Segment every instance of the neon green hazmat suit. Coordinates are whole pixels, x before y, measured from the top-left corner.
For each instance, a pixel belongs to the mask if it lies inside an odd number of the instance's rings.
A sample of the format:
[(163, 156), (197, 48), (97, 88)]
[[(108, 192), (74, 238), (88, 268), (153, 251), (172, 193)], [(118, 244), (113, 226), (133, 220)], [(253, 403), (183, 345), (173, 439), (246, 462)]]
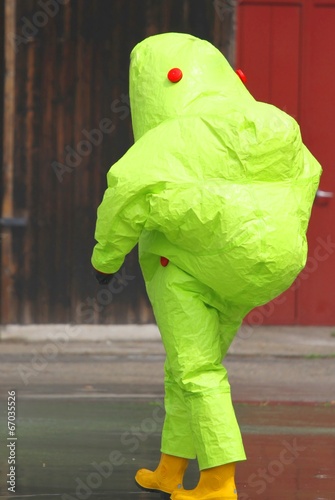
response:
[[(232, 405), (226, 369), (221, 363), (245, 315), (254, 307), (266, 303), (288, 288), (305, 265), (307, 251), (306, 230), (321, 171), (320, 165), (302, 143), (299, 127), (294, 119), (275, 107), (255, 100), (220, 52), (209, 43), (186, 34), (168, 33), (147, 38), (135, 47), (131, 55), (130, 78), (130, 98), (135, 145), (108, 171), (108, 186), (99, 209), (95, 236), (97, 241), (92, 258), (93, 267), (104, 273), (114, 273), (122, 266), (125, 256), (139, 242), (139, 258), (148, 293), (167, 354), (165, 366), (165, 398), (166, 416), (163, 429), (161, 452), (187, 458), (198, 458), (199, 468), (203, 469), (245, 459), (241, 436)], [(182, 79), (172, 83), (166, 76), (173, 67), (182, 70)]]

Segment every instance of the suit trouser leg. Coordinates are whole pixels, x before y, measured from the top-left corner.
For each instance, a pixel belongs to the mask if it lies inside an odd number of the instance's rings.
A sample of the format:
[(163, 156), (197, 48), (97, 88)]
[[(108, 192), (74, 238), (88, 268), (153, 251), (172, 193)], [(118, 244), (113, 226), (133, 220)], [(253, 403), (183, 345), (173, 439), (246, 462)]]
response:
[(162, 438), (161, 451), (164, 453), (185, 458), (192, 459), (196, 458), (196, 452), (193, 439), (193, 434), (190, 426), (190, 422), (188, 416), (188, 411), (184, 397), (184, 392), (180, 386), (175, 382), (167, 359), (165, 363), (165, 410), (166, 414), (162, 434)]
[(197, 456), (200, 470), (211, 467), (246, 459), (240, 432), (232, 404), (227, 372), (221, 362), (232, 339), (226, 338), (222, 326), (222, 314), (214, 307), (210, 305), (210, 290), (174, 265), (170, 263), (166, 268), (159, 267), (147, 287), (167, 355), (165, 384), (166, 392), (166, 415), (162, 438), (162, 452), (188, 458)]

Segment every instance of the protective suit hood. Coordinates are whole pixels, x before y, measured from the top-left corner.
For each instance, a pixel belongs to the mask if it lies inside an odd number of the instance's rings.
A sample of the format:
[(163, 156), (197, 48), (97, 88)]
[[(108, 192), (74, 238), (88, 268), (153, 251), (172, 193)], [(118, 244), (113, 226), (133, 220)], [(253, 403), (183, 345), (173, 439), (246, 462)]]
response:
[[(239, 102), (253, 99), (239, 78), (219, 50), (208, 42), (186, 34), (176, 33), (166, 33), (149, 37), (135, 46), (131, 54), (130, 75), (130, 98), (133, 130), (135, 142), (148, 131), (169, 118), (192, 115), (195, 105), (198, 113), (202, 100), (204, 109), (208, 112), (210, 107), (217, 108), (220, 104), (223, 108), (231, 102)], [(177, 83), (172, 83), (167, 77), (168, 72), (173, 68), (180, 68), (183, 74), (182, 79)]]
[[(131, 54), (130, 95), (135, 144), (108, 172), (108, 188), (99, 209), (96, 236), (97, 243), (92, 259), (93, 267), (106, 273), (114, 273), (120, 268), (126, 256), (138, 242), (140, 263), (147, 287), (155, 276), (161, 256), (211, 290), (232, 324), (236, 325), (249, 310), (270, 300), (288, 288), (305, 265), (307, 254), (306, 231), (321, 172), (320, 165), (303, 144), (298, 123), (282, 110), (254, 99), (221, 53), (209, 43), (186, 34), (168, 33), (148, 38), (136, 46)], [(173, 84), (167, 77), (169, 70), (177, 67), (183, 72), (183, 79)]]

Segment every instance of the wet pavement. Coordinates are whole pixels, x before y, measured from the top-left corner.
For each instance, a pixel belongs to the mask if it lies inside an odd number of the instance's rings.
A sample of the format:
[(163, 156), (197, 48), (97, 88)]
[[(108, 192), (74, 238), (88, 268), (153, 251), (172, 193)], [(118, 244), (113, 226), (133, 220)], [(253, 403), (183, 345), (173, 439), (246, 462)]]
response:
[[(110, 500), (159, 500), (159, 495), (139, 490), (132, 479), (139, 467), (154, 468), (159, 458), (160, 434), (164, 415), (162, 390), (164, 353), (158, 341), (125, 340), (113, 343), (69, 344), (66, 349), (47, 356), (46, 343), (0, 343), (0, 499)], [(248, 460), (239, 464), (237, 470), (237, 486), (240, 500), (335, 500), (335, 398), (334, 355), (328, 346), (325, 352), (292, 353), (292, 357), (271, 354), (269, 350), (263, 355), (235, 350), (227, 359), (235, 408), (242, 431)], [(14, 389), (16, 396), (15, 470), (15, 493), (7, 490), (8, 459), (14, 439), (8, 437), (7, 416), (7, 392)], [(196, 461), (192, 461), (185, 477), (185, 488), (196, 486), (198, 474)]]
[[(161, 399), (94, 398), (35, 398), (18, 394), (18, 403), (16, 459), (18, 465), (16, 472), (16, 493), (7, 494), (7, 488), (4, 480), (7, 453), (2, 445), (1, 460), (1, 498), (72, 499), (158, 499), (159, 495), (143, 493), (134, 485), (133, 478), (137, 469), (144, 466), (150, 468), (155, 465), (159, 455), (160, 434), (164, 413)], [(243, 434), (248, 460), (238, 465), (237, 482), (240, 500), (258, 499), (285, 500), (335, 500), (335, 442), (334, 409), (333, 405), (236, 403), (236, 410)], [(195, 461), (192, 461), (185, 479), (185, 486), (191, 488), (196, 485), (198, 474)], [(2, 412), (1, 430), (7, 426)], [(3, 435), (0, 441), (6, 442)]]

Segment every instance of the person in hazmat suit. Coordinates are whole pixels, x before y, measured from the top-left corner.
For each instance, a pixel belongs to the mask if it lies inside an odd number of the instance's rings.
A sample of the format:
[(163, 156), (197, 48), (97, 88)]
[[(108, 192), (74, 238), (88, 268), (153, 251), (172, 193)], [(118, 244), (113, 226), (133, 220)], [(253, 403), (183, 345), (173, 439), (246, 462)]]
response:
[[(255, 100), (221, 53), (208, 42), (186, 34), (166, 33), (149, 37), (137, 45), (131, 53), (130, 76), (130, 102), (135, 143), (107, 173), (108, 186), (98, 212), (92, 263), (100, 283), (108, 283), (111, 275), (120, 269), (126, 256), (138, 242), (140, 264), (148, 293), (166, 352), (165, 371), (165, 419), (162, 434), (160, 462), (154, 472), (143, 468), (136, 473), (136, 483), (144, 489), (171, 494), (173, 500), (228, 500), (237, 499), (234, 477), (236, 463), (246, 458), (232, 403), (227, 373), (222, 361), (245, 315), (253, 308), (271, 300), (288, 288), (305, 265), (307, 252), (306, 231), (321, 171), (320, 165), (302, 143), (299, 127), (294, 119), (275, 107)], [(195, 458), (199, 461), (200, 479), (194, 490), (185, 490), (182, 485), (188, 461)]]

